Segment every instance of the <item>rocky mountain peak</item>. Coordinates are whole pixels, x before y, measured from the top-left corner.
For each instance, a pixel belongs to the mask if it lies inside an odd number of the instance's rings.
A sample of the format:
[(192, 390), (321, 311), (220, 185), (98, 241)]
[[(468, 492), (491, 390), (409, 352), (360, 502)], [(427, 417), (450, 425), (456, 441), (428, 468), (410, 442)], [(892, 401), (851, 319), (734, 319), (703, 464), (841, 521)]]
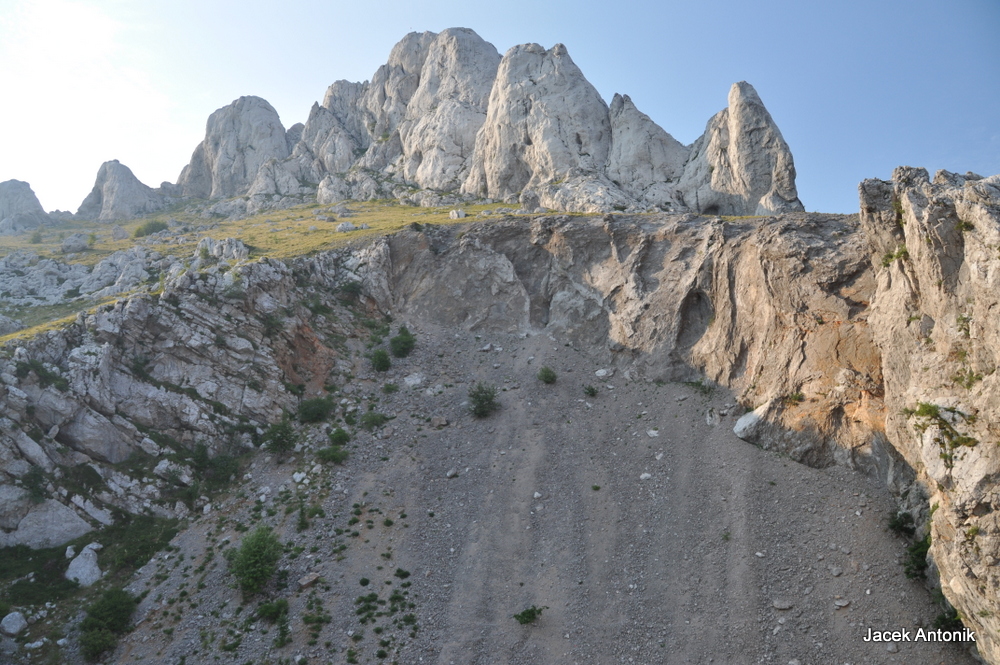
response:
[(365, 84), (337, 81), (328, 88), (321, 104), (314, 105), (303, 128), (284, 131), (275, 111), (261, 98), (245, 97), (211, 115), (206, 134), (178, 182), (185, 196), (214, 198), (250, 195), (253, 209), (269, 206), (278, 199), (316, 194), (321, 204), (344, 198), (390, 198), (429, 204), (448, 196), (519, 200), (529, 207), (588, 212), (655, 209), (745, 215), (803, 210), (797, 196), (792, 155), (753, 87), (744, 81), (733, 85), (726, 108), (710, 120), (705, 134), (691, 147), (684, 146), (636, 108), (628, 96), (615, 96), (611, 109), (575, 63), (563, 43), (548, 49), (534, 43), (515, 45), (503, 55), (469, 28), (450, 28), (441, 32), (409, 33), (393, 47), (386, 61)]
[(11, 235), (19, 233), (25, 229), (34, 228), (48, 221), (48, 217), (30, 186), (27, 182), (16, 180), (0, 181), (0, 235)]
[(272, 159), (285, 159), (289, 154), (284, 128), (274, 108), (263, 98), (252, 96), (244, 96), (211, 114), (207, 123), (205, 140), (195, 148), (191, 161), (182, 171), (178, 181), (184, 195), (200, 198), (224, 198), (245, 194), (263, 164)]
[(111, 160), (101, 165), (98, 171), (94, 188), (81, 204), (76, 215), (80, 218), (105, 222), (130, 219), (162, 209), (166, 203), (164, 197), (139, 181), (130, 169), (116, 160)]

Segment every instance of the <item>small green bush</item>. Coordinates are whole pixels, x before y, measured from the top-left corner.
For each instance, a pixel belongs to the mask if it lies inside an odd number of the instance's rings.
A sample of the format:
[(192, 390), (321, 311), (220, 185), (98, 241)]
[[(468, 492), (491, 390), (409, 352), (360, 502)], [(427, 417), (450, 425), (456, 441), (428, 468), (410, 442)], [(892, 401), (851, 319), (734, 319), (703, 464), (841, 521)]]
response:
[(29, 242), (32, 244), (38, 244), (42, 243), (43, 239), (41, 230), (35, 230), (30, 237)]
[(298, 414), (300, 422), (307, 423), (313, 423), (326, 421), (333, 411), (335, 406), (331, 398), (327, 397), (317, 397), (301, 401), (298, 410)]
[(229, 562), (230, 570), (236, 578), (239, 587), (245, 596), (250, 596), (260, 592), (274, 574), (282, 553), (281, 543), (269, 527), (260, 526), (249, 535), (245, 537), (238, 548), (227, 550), (226, 555)]
[(134, 233), (134, 238), (141, 238), (165, 230), (169, 227), (165, 222), (161, 221), (149, 220), (137, 228)]
[(390, 394), (398, 392), (399, 388), (398, 384), (392, 383), (391, 382), (383, 385), (382, 392), (386, 394)]
[(497, 399), (497, 388), (479, 381), (470, 389), (469, 394), (470, 410), (473, 416), (480, 418), (487, 417), (498, 410), (500, 405)]
[(97, 661), (103, 653), (114, 648), (117, 644), (119, 635), (123, 634), (131, 628), (131, 617), (137, 606), (137, 601), (132, 595), (120, 588), (113, 588), (104, 592), (101, 597), (87, 608), (86, 616), (79, 626), (82, 632), (80, 642), (85, 658), (90, 661)]
[(293, 450), (298, 441), (298, 435), (289, 419), (286, 417), (280, 421), (271, 425), (265, 433), (263, 437), (263, 444), (270, 451), (277, 454), (284, 454)]
[(557, 378), (555, 371), (550, 368), (544, 365), (539, 371), (536, 377), (541, 381), (546, 384), (551, 384), (556, 382)]
[(586, 385), (583, 389), (585, 394), (589, 397), (596, 397), (598, 394), (598, 389), (591, 385)]
[(350, 440), (350, 435), (342, 428), (338, 427), (329, 433), (328, 437), (331, 445), (338, 446), (346, 445)]
[(388, 352), (383, 349), (376, 349), (371, 356), (371, 362), (373, 369), (380, 372), (384, 372), (391, 368), (391, 363)]
[(931, 537), (929, 532), (925, 538), (912, 544), (907, 549), (907, 555), (904, 561), (904, 572), (907, 577), (913, 579), (921, 579), (926, 577), (927, 562), (926, 558), (931, 544)]
[(534, 623), (539, 619), (544, 609), (548, 609), (547, 605), (539, 608), (533, 605), (512, 617), (522, 625)]
[(360, 422), (361, 427), (369, 431), (382, 426), (390, 419), (384, 414), (372, 411), (364, 413), (361, 417)]
[(362, 290), (362, 286), (360, 282), (352, 280), (343, 284), (340, 288), (340, 291), (346, 300), (353, 301), (357, 299), (361, 294)]
[(349, 452), (338, 446), (330, 446), (319, 450), (317, 453), (317, 458), (322, 462), (326, 463), (343, 464), (349, 456)]
[(408, 330), (405, 326), (401, 326), (398, 335), (390, 339), (390, 345), (393, 355), (398, 358), (402, 358), (408, 356), (415, 346), (415, 338)]

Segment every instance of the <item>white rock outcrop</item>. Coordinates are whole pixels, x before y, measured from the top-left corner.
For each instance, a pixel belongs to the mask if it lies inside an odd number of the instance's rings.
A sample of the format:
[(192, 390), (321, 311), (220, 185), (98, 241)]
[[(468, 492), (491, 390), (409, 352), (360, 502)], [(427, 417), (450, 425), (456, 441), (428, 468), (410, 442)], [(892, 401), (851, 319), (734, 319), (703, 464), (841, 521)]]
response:
[(0, 530), (0, 547), (7, 547), (17, 545), (25, 545), (34, 549), (60, 546), (91, 531), (93, 527), (83, 519), (72, 509), (53, 499), (48, 499), (40, 504), (32, 506), (20, 520), (15, 528), (9, 532)]
[(47, 223), (49, 219), (30, 186), (27, 182), (15, 180), (0, 182), (0, 235), (14, 235), (29, 229), (33, 229)]
[(163, 196), (139, 181), (128, 167), (115, 160), (106, 162), (99, 168), (94, 188), (81, 204), (77, 213), (77, 218), (107, 222), (134, 218), (160, 210), (168, 203)]

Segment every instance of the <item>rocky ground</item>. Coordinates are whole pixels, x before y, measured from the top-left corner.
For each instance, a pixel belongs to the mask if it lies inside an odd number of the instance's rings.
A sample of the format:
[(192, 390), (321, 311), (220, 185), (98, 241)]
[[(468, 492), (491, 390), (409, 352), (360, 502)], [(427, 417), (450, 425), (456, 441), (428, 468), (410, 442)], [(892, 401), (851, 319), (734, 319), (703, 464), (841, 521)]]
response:
[[(923, 586), (903, 575), (904, 544), (885, 527), (895, 505), (876, 483), (840, 467), (813, 469), (740, 441), (730, 432), (738, 412), (731, 394), (688, 384), (629, 382), (620, 374), (602, 377), (587, 353), (548, 336), (483, 336), (420, 328), (416, 351), (381, 375), (359, 359), (354, 381), (337, 395), (349, 404), (369, 404), (395, 419), (375, 435), (361, 434), (349, 445), (352, 455), (344, 466), (318, 465), (308, 445), (282, 461), (261, 451), (232, 496), (217, 503), (142, 571), (130, 588), (147, 593), (137, 616), (139, 624), (108, 662), (205, 663), (343, 662), (454, 663), (967, 663), (973, 658), (952, 645), (864, 643), (866, 631), (928, 627), (941, 610)], [(238, 543), (257, 523), (273, 526), (287, 546), (277, 579), (260, 596), (242, 600), (219, 552)], [(498, 386), (501, 411), (481, 421), (468, 415), (467, 388), (479, 380)], [(276, 647), (282, 626), (254, 616), (261, 602), (288, 599), (288, 645)], [(358, 612), (372, 592), (392, 614), (361, 625)], [(532, 606), (545, 608), (537, 623), (521, 626), (511, 616)], [(556, 370), (557, 382), (548, 386), (535, 377), (542, 365)], [(301, 524), (301, 508), (319, 507)], [(384, 383), (398, 384), (399, 392), (382, 393)], [(585, 384), (597, 388), (596, 397), (584, 394)], [(325, 439), (317, 427), (311, 440)]]

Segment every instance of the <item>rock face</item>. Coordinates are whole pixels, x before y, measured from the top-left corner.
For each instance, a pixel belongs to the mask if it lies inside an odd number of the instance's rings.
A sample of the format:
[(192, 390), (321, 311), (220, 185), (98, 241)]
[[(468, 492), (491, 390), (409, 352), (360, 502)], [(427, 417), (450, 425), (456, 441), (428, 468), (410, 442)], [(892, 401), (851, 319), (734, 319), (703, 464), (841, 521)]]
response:
[(679, 185), (679, 193), (686, 207), (701, 213), (728, 215), (763, 215), (804, 210), (795, 188), (795, 172), (791, 154), (777, 127), (752, 86), (745, 82), (738, 82), (731, 87), (728, 108), (720, 112), (710, 120), (704, 134), (693, 145)]
[(77, 212), (77, 217), (105, 222), (130, 219), (162, 209), (166, 204), (164, 197), (142, 183), (133, 174), (130, 169), (116, 160), (103, 163), (98, 172), (94, 188), (90, 194), (85, 198)]
[(0, 184), (0, 235), (14, 235), (33, 228), (46, 224), (49, 219), (27, 181), (9, 180)]
[[(537, 191), (541, 205), (551, 208), (597, 211), (627, 202), (614, 186), (600, 177), (611, 145), (611, 127), (607, 105), (571, 59), (565, 46), (558, 44), (548, 51), (535, 43), (512, 47), (501, 61), (491, 93), (486, 123), (477, 137), (474, 163), (463, 189), (466, 193), (496, 198), (518, 195), (525, 189)], [(587, 187), (579, 187), (581, 175), (589, 181)]]
[(927, 506), (935, 506), (930, 518), (931, 555), (938, 569), (942, 591), (976, 634), (980, 653), (991, 663), (1000, 662), (1000, 618), (996, 613), (999, 576), (995, 563), (1000, 554), (997, 506), (1000, 502), (995, 480), (1000, 469), (996, 423), (1000, 420), (1000, 328), (995, 312), (1000, 305), (1000, 260), (995, 249), (1000, 241), (1000, 177), (983, 178), (972, 173), (962, 176), (939, 170), (932, 181), (925, 170), (902, 167), (893, 172), (892, 181), (866, 180), (860, 186), (862, 224), (870, 245), (878, 286), (871, 308), (870, 325), (881, 354), (886, 396), (885, 427), (889, 438), (918, 474), (928, 496), (922, 517), (928, 518)]
[(611, 149), (608, 158), (607, 175), (614, 183), (636, 199), (647, 201), (653, 205), (673, 208), (678, 206), (675, 193), (675, 185), (680, 178), (685, 164), (690, 154), (690, 149), (679, 142), (636, 108), (629, 97), (615, 94), (609, 110), (612, 133)]
[(503, 56), (471, 30), (453, 27), (440, 33), (412, 33), (404, 37), (368, 83), (338, 81), (329, 87), (322, 103), (314, 105), (304, 126), (284, 131), (273, 110), (260, 98), (245, 97), (211, 115), (205, 141), (198, 148), (178, 181), (185, 195), (209, 198), (248, 196), (247, 212), (275, 206), (278, 201), (315, 194), (321, 204), (347, 199), (395, 198), (414, 205), (450, 205), (481, 197), (518, 200), (529, 213), (538, 208), (590, 212), (657, 209), (739, 215), (766, 214), (802, 210), (795, 191), (793, 163), (786, 144), (753, 88), (744, 82), (733, 85), (728, 107), (713, 118), (704, 135), (691, 148), (682, 145), (638, 110), (627, 96), (615, 95), (610, 109), (560, 44), (548, 50), (537, 44), (516, 45)]
[(289, 153), (285, 131), (275, 110), (262, 98), (251, 96), (245, 96), (214, 112), (208, 119), (205, 139), (194, 151), (191, 161), (182, 171), (177, 183), (185, 196), (204, 198), (224, 198), (246, 194), (262, 165), (272, 159), (284, 159)]

